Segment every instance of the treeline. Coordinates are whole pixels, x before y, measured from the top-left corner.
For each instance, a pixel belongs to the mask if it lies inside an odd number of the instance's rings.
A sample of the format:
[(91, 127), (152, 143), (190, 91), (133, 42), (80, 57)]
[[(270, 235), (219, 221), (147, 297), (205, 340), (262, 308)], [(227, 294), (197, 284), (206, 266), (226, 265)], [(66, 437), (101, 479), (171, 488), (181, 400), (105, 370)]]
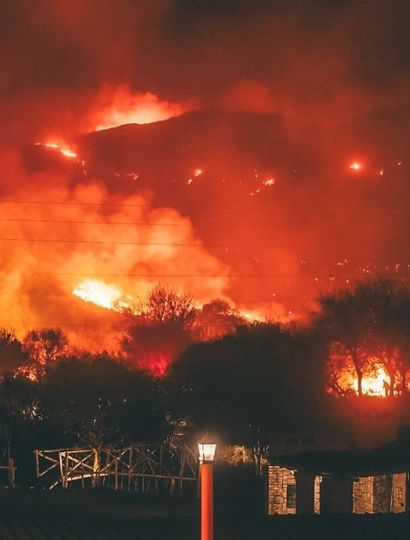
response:
[[(192, 300), (178, 293), (157, 289), (154, 304), (144, 313), (126, 315), (130, 319), (123, 338), (124, 352), (117, 356), (72, 351), (64, 333), (58, 329), (32, 330), (20, 341), (12, 331), (0, 331), (0, 365), (3, 375), (0, 386), (0, 446), (19, 463), (31, 463), (32, 449), (80, 446), (100, 447), (106, 445), (122, 446), (135, 441), (165, 441), (178, 432), (188, 438), (198, 433), (211, 432), (227, 442), (251, 445), (266, 445), (272, 437), (282, 433), (308, 433), (332, 420), (329, 415), (330, 402), (340, 402), (356, 394), (363, 394), (362, 380), (373, 375), (382, 367), (386, 376), (385, 395), (398, 398), (408, 393), (408, 375), (410, 368), (410, 296), (407, 289), (391, 281), (379, 280), (358, 283), (354, 288), (319, 298), (319, 309), (308, 326), (287, 328), (267, 323), (233, 324), (230, 333), (211, 340), (194, 339), (194, 320), (191, 310)], [(179, 353), (160, 378), (144, 359), (167, 353), (174, 355), (177, 349)], [(187, 338), (183, 345), (180, 339), (182, 332)]]
[[(119, 345), (118, 358), (135, 368), (145, 370), (156, 376), (164, 376), (172, 362), (193, 343), (212, 340), (234, 331), (238, 327), (248, 323), (238, 310), (225, 301), (215, 300), (199, 307), (193, 297), (173, 288), (157, 285), (149, 293), (146, 299), (136, 305), (117, 306), (120, 314), (116, 314), (123, 329)], [(43, 328), (29, 331), (20, 342), (14, 331), (9, 329), (0, 329), (0, 372), (20, 370), (33, 380), (38, 380), (43, 376), (45, 367), (49, 367), (62, 357), (71, 356), (81, 356), (84, 352), (75, 350), (69, 343), (67, 336), (59, 328)]]

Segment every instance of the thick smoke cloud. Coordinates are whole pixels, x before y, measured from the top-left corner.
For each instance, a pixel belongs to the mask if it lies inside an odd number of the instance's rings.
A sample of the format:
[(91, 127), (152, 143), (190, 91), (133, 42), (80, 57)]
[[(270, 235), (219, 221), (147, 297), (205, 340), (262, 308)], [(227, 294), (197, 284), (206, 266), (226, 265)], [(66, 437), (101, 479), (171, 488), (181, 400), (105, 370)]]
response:
[[(210, 291), (218, 297), (225, 298), (227, 267), (209, 254), (195, 234), (189, 221), (172, 208), (152, 206), (149, 194), (139, 195), (111, 194), (99, 179), (91, 178), (69, 185), (73, 178), (72, 171), (41, 168), (38, 172), (26, 170), (19, 155), (8, 149), (3, 149), (2, 157), (19, 180), (19, 188), (14, 181), (7, 191), (8, 197), (0, 201), (1, 229), (1, 271), (0, 302), (2, 315), (0, 324), (13, 327), (20, 331), (48, 325), (60, 326), (70, 335), (76, 335), (75, 343), (84, 345), (89, 337), (87, 345), (95, 343), (95, 334), (99, 334), (98, 347), (116, 347), (112, 331), (119, 330), (122, 324), (120, 316), (92, 308), (73, 296), (72, 291), (86, 279), (95, 279), (116, 287), (125, 299), (135, 304), (144, 299), (148, 290), (165, 275), (170, 286), (194, 292), (197, 299), (203, 303), (212, 299)], [(209, 276), (205, 281), (200, 274)], [(42, 204), (21, 202), (34, 201)]]
[(102, 86), (129, 85), (133, 91), (157, 93), (167, 101), (199, 100), (204, 107), (227, 106), (285, 114), (320, 123), (339, 123), (377, 107), (391, 107), (407, 102), (409, 86), (409, 34), (407, 29), (410, 7), (404, 0), (356, 2), (327, 0), (282, 2), (174, 1), (87, 0), (59, 1), (40, 0), (34, 4), (21, 0), (5, 0), (2, 4), (0, 36), (2, 52), (0, 85), (6, 117), (13, 124), (15, 136), (48, 127), (71, 130), (81, 126), (81, 119)]

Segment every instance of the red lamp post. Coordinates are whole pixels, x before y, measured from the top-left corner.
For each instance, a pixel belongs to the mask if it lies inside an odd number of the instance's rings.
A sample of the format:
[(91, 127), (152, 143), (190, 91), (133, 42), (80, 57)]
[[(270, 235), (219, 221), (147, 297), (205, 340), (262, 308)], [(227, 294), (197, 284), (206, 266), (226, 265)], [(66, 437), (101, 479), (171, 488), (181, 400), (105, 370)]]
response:
[(216, 444), (204, 443), (198, 443), (199, 456), (200, 462), (200, 473), (201, 495), (201, 540), (214, 540), (213, 494), (213, 462), (216, 448)]

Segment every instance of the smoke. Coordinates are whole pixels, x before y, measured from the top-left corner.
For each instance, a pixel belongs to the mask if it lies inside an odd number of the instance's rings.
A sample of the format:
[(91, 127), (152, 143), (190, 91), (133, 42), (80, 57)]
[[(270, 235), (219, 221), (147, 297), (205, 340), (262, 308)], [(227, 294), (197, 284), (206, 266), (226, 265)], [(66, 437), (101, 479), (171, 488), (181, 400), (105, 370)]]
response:
[(141, 124), (147, 124), (165, 120), (179, 116), (191, 110), (197, 106), (194, 100), (184, 103), (173, 103), (165, 101), (161, 101), (157, 96), (149, 92), (143, 93), (132, 93), (129, 88), (125, 86), (115, 88), (105, 87), (101, 89), (95, 101), (93, 107), (94, 111), (88, 114), (90, 118), (88, 131), (98, 131), (132, 123)]
[[(194, 232), (190, 220), (172, 208), (152, 206), (150, 195), (126, 195), (110, 193), (102, 181), (96, 178), (84, 179), (73, 184), (73, 176), (69, 170), (42, 169), (36, 172), (25, 170), (22, 158), (13, 150), (3, 149), (3, 159), (13, 175), (0, 203), (1, 227), (1, 273), (0, 302), (2, 315), (0, 325), (15, 328), (22, 332), (34, 327), (59, 326), (72, 337), (77, 345), (93, 345), (91, 337), (98, 335), (98, 348), (105, 346), (116, 348), (113, 336), (121, 330), (122, 322), (120, 316), (86, 305), (71, 293), (85, 279), (94, 279), (118, 288), (123, 296), (137, 303), (158, 282), (165, 280), (173, 286), (194, 293), (200, 302), (206, 302), (215, 296), (225, 297), (227, 267), (209, 254)], [(19, 180), (18, 185), (14, 181), (16, 176)]]
[(381, 0), (360, 3), (350, 0), (295, 0), (288, 2), (244, 1), (194, 2), (186, 0), (159, 0), (135, 3), (129, 0), (76, 1), (42, 0), (34, 6), (22, 0), (6, 0), (2, 5), (0, 40), (2, 51), (0, 85), (4, 112), (15, 134), (52, 127), (73, 130), (101, 94), (102, 89), (129, 86), (130, 92), (145, 95), (151, 93), (172, 104), (195, 100), (207, 107), (222, 106), (264, 112), (278, 112), (297, 119), (327, 125), (339, 124), (378, 108), (395, 107), (408, 102), (409, 72), (407, 21), (409, 17), (409, 4), (400, 0), (394, 0), (387, 5)]
[[(233, 300), (239, 307), (282, 319), (311, 309), (316, 292), (330, 288), (329, 274), (336, 274), (337, 286), (361, 275), (388, 269), (401, 276), (410, 252), (407, 230), (409, 108), (408, 3), (397, 0), (391, 2), (340, 0), (244, 1), (192, 2), (188, 0), (133, 1), (129, 0), (40, 0), (35, 6), (23, 0), (4, 0), (0, 20), (0, 95), (2, 100), (0, 188), (2, 199), (39, 201), (43, 204), (1, 203), (2, 219), (0, 232), (2, 267), (1, 303), (4, 323), (22, 329), (60, 322), (87, 341), (97, 330), (106, 335), (117, 322), (116, 315), (82, 303), (70, 293), (82, 279), (97, 278), (131, 296), (143, 296), (151, 285), (162, 280), (193, 293), (202, 302), (218, 297)], [(55, 141), (79, 154), (69, 162), (51, 149), (31, 148), (33, 143)], [(135, 129), (121, 128), (84, 137), (86, 133), (130, 122), (147, 125)], [(348, 164), (357, 159), (366, 164), (361, 174), (352, 174)], [(71, 240), (67, 242), (22, 242), (26, 238)]]

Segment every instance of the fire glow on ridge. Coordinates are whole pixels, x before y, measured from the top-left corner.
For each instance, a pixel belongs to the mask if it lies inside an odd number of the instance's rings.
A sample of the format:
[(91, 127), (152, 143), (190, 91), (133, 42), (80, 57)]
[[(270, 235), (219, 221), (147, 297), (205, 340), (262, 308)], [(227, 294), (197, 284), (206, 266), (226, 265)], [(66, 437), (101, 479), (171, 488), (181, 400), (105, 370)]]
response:
[(35, 146), (40, 146), (49, 149), (58, 151), (60, 154), (67, 158), (73, 159), (78, 157), (78, 154), (71, 148), (65, 145), (61, 145), (55, 142), (47, 142), (43, 143), (37, 142), (39, 143), (35, 143)]
[(120, 301), (123, 295), (121, 291), (116, 287), (97, 280), (87, 279), (83, 281), (73, 289), (72, 293), (83, 300), (83, 301), (93, 303), (104, 308), (119, 311), (124, 307)]
[(148, 124), (169, 119), (183, 114), (193, 106), (161, 100), (158, 96), (150, 92), (142, 93), (133, 93), (127, 88), (120, 87), (114, 91), (112, 95), (108, 96), (103, 95), (101, 104), (97, 106), (94, 116), (95, 125), (91, 131), (99, 131), (116, 127), (128, 124)]

